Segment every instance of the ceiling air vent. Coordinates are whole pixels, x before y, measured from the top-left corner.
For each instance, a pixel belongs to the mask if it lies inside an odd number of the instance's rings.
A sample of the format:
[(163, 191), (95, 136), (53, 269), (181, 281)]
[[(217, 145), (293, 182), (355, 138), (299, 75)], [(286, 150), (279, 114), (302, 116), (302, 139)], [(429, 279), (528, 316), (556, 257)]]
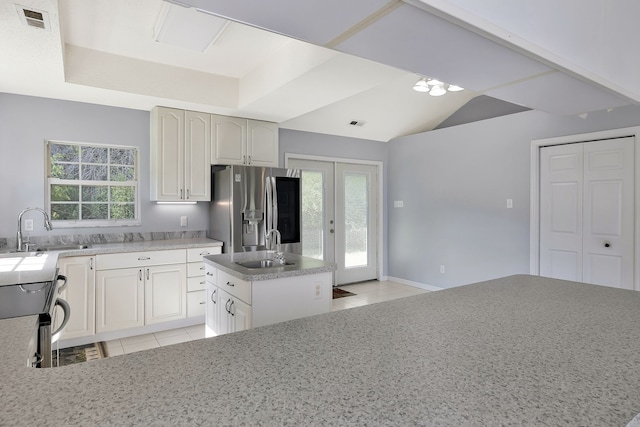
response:
[(16, 9), (18, 13), (20, 19), (23, 25), (40, 29), (50, 30), (49, 18), (48, 13), (44, 11), (26, 7), (21, 5), (15, 4)]
[(353, 126), (364, 126), (366, 123), (367, 122), (354, 120), (349, 123), (349, 124)]

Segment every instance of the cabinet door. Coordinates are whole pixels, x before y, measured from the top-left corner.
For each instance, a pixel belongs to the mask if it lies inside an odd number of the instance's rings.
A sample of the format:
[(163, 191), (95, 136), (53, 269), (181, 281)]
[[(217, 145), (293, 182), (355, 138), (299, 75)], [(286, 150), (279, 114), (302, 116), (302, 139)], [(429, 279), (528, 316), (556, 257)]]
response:
[(177, 264), (175, 265), (169, 265), (148, 267), (144, 269), (145, 285), (145, 324), (151, 324), (186, 318), (186, 264)]
[(252, 328), (252, 307), (219, 288), (218, 289), (218, 299), (219, 321), (218, 325), (219, 329), (219, 335), (235, 332)]
[(128, 268), (124, 269), (97, 271), (96, 276), (96, 333), (98, 333), (144, 326), (144, 289), (143, 268)]
[(151, 174), (151, 201), (179, 201), (185, 198), (184, 180), (184, 166), (185, 162), (184, 153), (184, 110), (158, 107), (152, 111), (151, 126), (150, 166)]
[[(82, 257), (71, 257), (59, 258), (58, 263), (59, 272), (67, 277), (67, 284), (64, 290), (60, 296), (69, 303), (72, 308), (69, 320), (61, 336), (62, 339), (68, 339), (95, 335), (95, 258), (90, 256), (84, 256)], [(57, 316), (58, 323), (62, 321), (62, 316)]]
[(211, 116), (212, 138), (212, 147), (211, 164), (234, 165), (232, 164), (240, 165), (244, 164), (246, 160), (247, 120), (239, 118), (214, 115)]
[(279, 144), (278, 131), (278, 125), (275, 123), (252, 120), (248, 120), (247, 143), (247, 164), (253, 166), (257, 166), (278, 167)]
[(185, 199), (191, 201), (210, 201), (211, 197), (210, 183), (211, 181), (211, 163), (210, 159), (211, 145), (211, 133), (210, 126), (211, 114), (187, 111), (185, 113)]
[(210, 283), (207, 283), (206, 292), (206, 312), (205, 316), (206, 326), (206, 337), (217, 336), (220, 332), (219, 323), (220, 319), (219, 306), (219, 299), (218, 290), (216, 286)]

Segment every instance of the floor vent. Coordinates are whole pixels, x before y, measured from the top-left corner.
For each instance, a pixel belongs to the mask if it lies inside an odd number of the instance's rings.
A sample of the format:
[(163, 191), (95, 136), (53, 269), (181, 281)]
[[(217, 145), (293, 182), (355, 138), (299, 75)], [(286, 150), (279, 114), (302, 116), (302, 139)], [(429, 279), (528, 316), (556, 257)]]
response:
[(18, 13), (20, 19), (23, 25), (40, 29), (50, 30), (49, 17), (47, 12), (15, 4), (16, 9)]

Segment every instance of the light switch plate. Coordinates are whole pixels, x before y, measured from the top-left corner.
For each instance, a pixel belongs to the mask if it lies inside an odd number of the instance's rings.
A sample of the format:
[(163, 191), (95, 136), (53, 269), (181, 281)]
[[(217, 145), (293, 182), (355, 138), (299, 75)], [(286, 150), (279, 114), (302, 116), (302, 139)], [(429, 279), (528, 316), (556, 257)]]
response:
[(394, 201), (394, 208), (402, 208), (403, 206), (403, 201)]

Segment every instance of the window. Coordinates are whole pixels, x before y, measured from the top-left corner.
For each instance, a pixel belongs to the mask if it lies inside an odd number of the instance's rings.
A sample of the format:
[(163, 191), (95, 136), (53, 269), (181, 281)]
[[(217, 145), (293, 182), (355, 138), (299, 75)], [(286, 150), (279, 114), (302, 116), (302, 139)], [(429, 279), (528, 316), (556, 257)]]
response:
[(48, 210), (57, 227), (85, 227), (108, 226), (139, 225), (138, 180), (137, 160), (138, 152), (136, 147), (129, 147), (47, 141), (47, 194)]

